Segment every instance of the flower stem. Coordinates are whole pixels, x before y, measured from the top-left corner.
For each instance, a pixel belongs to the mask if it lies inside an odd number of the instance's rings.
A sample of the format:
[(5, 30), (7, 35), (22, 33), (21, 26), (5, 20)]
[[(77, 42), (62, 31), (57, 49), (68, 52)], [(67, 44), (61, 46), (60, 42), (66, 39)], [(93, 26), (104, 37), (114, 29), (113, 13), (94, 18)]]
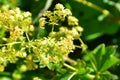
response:
[(97, 72), (98, 72), (96, 67), (94, 63), (93, 63), (91, 59), (90, 62), (92, 66), (96, 73)]
[(73, 67), (65, 63), (63, 65), (68, 68), (74, 71), (75, 71), (77, 70)]
[(13, 43), (1, 44), (0, 45), (0, 46), (9, 45), (18, 44), (23, 42), (11, 42)]
[(52, 24), (52, 31), (51, 32), (55, 31), (54, 30), (54, 24)]
[(30, 40), (28, 35), (25, 31), (25, 34), (27, 38), (27, 39), (30, 43)]
[(83, 47), (76, 45), (75, 46), (76, 48), (80, 48), (81, 49)]
[(105, 15), (111, 15), (109, 11), (98, 6), (86, 0), (75, 0), (78, 2), (88, 6), (92, 8), (101, 12)]
[(66, 61), (74, 65), (78, 64), (77, 63), (76, 61), (68, 57), (64, 57), (65, 61)]

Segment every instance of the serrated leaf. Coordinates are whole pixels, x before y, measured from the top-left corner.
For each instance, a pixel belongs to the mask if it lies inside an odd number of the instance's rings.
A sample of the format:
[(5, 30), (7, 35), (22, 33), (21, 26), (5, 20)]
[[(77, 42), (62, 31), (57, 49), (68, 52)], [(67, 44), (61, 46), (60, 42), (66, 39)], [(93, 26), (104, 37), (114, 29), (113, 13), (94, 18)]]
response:
[(87, 60), (91, 60), (92, 61), (92, 65), (94, 65), (94, 68), (98, 69), (96, 70), (101, 72), (105, 71), (114, 65), (118, 62), (120, 61), (116, 56), (115, 58), (114, 54), (116, 53), (116, 50), (117, 46), (110, 46), (105, 48), (105, 46), (106, 45), (102, 44), (100, 45), (93, 50), (94, 51), (88, 52), (87, 56), (85, 56), (86, 61)]
[(105, 71), (106, 70), (117, 63), (119, 60), (118, 58), (113, 55), (117, 52), (116, 51), (117, 46), (110, 46), (106, 48), (106, 52), (103, 56), (102, 63), (100, 71)]
[(105, 46), (106, 45), (102, 44), (100, 45), (93, 50), (95, 51), (93, 51), (96, 63), (94, 63), (97, 69), (99, 70), (102, 64), (102, 61), (103, 57), (102, 57), (105, 53)]
[(104, 64), (103, 64), (100, 70), (102, 72), (106, 70), (114, 65), (120, 61), (119, 59), (114, 56), (111, 56), (107, 59), (106, 60)]

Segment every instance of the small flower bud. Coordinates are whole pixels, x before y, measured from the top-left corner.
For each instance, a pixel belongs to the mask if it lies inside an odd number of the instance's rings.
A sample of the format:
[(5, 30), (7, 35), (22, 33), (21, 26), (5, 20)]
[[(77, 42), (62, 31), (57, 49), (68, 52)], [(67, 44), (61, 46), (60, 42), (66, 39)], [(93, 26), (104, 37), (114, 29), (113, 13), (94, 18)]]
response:
[(31, 13), (29, 12), (24, 12), (23, 16), (26, 17), (32, 16), (31, 15)]
[(49, 36), (52, 37), (54, 37), (56, 34), (56, 32), (50, 32)]
[(34, 31), (34, 26), (32, 25), (30, 25), (30, 31)]
[(67, 28), (65, 27), (61, 27), (58, 29), (62, 32), (66, 32)]
[(73, 16), (68, 16), (68, 25), (73, 26), (78, 25), (78, 19)]
[(69, 9), (65, 9), (65, 12), (66, 16), (71, 16), (72, 14), (72, 13)]
[(21, 71), (19, 72), (23, 72), (27, 71), (27, 66), (25, 65), (21, 65), (19, 69)]
[(17, 56), (23, 58), (25, 58), (27, 56), (26, 52), (18, 52)]
[(76, 26), (75, 28), (78, 32), (82, 32), (83, 30), (84, 29), (80, 26)]
[(45, 22), (46, 18), (40, 18), (39, 23), (40, 28), (44, 28), (45, 24), (46, 20)]
[(61, 4), (59, 3), (55, 5), (55, 10), (63, 10), (64, 8), (65, 7)]

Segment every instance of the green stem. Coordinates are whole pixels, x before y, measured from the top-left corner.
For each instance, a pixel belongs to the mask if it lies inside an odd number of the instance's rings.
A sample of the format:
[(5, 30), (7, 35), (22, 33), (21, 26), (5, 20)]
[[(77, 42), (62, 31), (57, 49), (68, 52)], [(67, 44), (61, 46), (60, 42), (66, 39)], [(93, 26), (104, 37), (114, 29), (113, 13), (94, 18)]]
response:
[(52, 31), (51, 32), (55, 31), (54, 30), (54, 24), (52, 24)]
[(83, 47), (76, 45), (75, 46), (76, 48), (80, 48), (81, 49)]
[(29, 37), (26, 31), (25, 34), (27, 38), (27, 39), (30, 43), (30, 41)]
[(76, 72), (76, 68), (73, 67), (65, 63), (64, 62), (64, 66)]
[(101, 12), (105, 15), (111, 15), (109, 11), (106, 9), (104, 9), (90, 2), (86, 0), (75, 0), (78, 2), (88, 6), (92, 8)]
[[(81, 41), (81, 46), (80, 46), (82, 49), (82, 51), (87, 51), (85, 50), (89, 47), (81, 40), (83, 39), (79, 38), (80, 43)], [(78, 47), (78, 46), (77, 45), (77, 47)]]
[(8, 45), (12, 45), (22, 43), (20, 42), (11, 42), (13, 43), (1, 44), (0, 45), (1, 46)]
[(73, 76), (77, 74), (76, 72), (73, 72), (67, 80), (71, 80)]
[(90, 62), (92, 66), (95, 71), (96, 73), (97, 71), (97, 69), (95, 65), (92, 61), (91, 59)]
[(85, 44), (84, 43), (80, 37), (79, 40), (81, 43), (81, 44)]
[(74, 71), (67, 80), (71, 80), (73, 76), (77, 74), (77, 72), (76, 68), (73, 67), (65, 63), (64, 62), (64, 66)]
[(78, 64), (77, 63), (76, 61), (68, 57), (64, 57), (65, 61), (66, 61), (74, 65)]

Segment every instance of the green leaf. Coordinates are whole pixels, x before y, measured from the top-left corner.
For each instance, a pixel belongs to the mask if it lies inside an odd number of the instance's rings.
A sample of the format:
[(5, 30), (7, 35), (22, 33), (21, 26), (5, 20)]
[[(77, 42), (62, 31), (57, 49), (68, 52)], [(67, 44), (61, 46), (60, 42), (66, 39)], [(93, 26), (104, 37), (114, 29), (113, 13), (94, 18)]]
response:
[(50, 70), (54, 70), (55, 69), (63, 67), (62, 66), (62, 64), (50, 62), (47, 66)]
[(73, 72), (67, 71), (66, 73), (62, 74), (58, 74), (51, 80), (68, 80), (68, 79)]
[(113, 55), (117, 52), (116, 51), (117, 46), (110, 46), (106, 48), (106, 52), (104, 56), (103, 56), (101, 69), (100, 70), (101, 72), (106, 70), (119, 62), (120, 60), (116, 57)]
[(87, 74), (89, 71), (84, 68), (80, 68), (82, 69), (79, 69), (78, 74), (82, 74), (80, 75), (84, 74)]
[(103, 34), (99, 32), (97, 33), (90, 34), (85, 37), (86, 40), (92, 40), (97, 38)]
[(114, 56), (111, 56), (107, 59), (106, 60), (104, 64), (103, 64), (100, 70), (102, 72), (106, 70), (114, 65), (120, 61), (119, 59)]
[(50, 62), (47, 66), (50, 70), (54, 70), (56, 66), (55, 65), (54, 63)]
[(101, 76), (100, 74), (100, 79), (98, 80), (111, 80), (111, 73), (107, 71), (104, 72), (104, 74), (103, 72)]
[(96, 63), (94, 63), (96, 67), (98, 71), (101, 67), (102, 63), (102, 61), (103, 57), (102, 57), (105, 53), (105, 46), (106, 45), (102, 44), (100, 45), (94, 49), (93, 53), (95, 60), (94, 62), (96, 61)]
[(0, 77), (0, 80), (13, 80), (11, 78), (7, 77)]
[(84, 58), (87, 62), (88, 60), (92, 63), (91, 64), (96, 72), (97, 69), (97, 71), (104, 72), (105, 71), (116, 64), (120, 61), (120, 59), (119, 59), (113, 55), (117, 52), (116, 51), (117, 46), (110, 46), (105, 48), (105, 46), (106, 45), (102, 44), (100, 45), (93, 50), (94, 51), (88, 52), (88, 53)]
[(91, 75), (88, 74), (84, 75), (77, 74), (70, 80), (93, 80), (93, 77), (92, 79)]

